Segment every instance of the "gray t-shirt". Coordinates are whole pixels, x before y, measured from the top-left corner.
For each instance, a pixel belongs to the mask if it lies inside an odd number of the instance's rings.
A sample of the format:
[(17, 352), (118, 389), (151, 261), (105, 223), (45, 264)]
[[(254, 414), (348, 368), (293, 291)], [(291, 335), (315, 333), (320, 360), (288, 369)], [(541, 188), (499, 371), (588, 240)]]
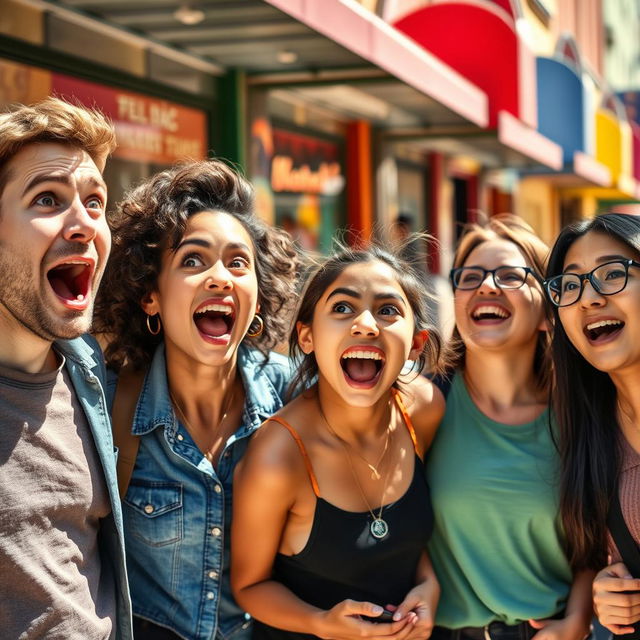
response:
[(0, 367), (0, 633), (3, 638), (78, 640), (104, 640), (112, 637), (116, 608), (115, 585), (102, 570), (98, 542), (100, 519), (110, 515), (111, 507), (101, 465), (85, 415), (78, 401), (63, 362), (55, 372), (32, 375)]

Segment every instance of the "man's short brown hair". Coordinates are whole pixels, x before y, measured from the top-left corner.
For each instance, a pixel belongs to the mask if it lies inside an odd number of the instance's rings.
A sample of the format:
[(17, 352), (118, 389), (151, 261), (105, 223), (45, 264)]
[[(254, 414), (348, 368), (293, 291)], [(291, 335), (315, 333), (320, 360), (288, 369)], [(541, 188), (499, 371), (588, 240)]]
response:
[(15, 105), (6, 112), (0, 114), (0, 195), (7, 181), (6, 165), (24, 146), (37, 143), (57, 143), (85, 150), (101, 170), (107, 157), (112, 153), (116, 146), (115, 128), (100, 111), (72, 104), (58, 98), (50, 97), (31, 106)]

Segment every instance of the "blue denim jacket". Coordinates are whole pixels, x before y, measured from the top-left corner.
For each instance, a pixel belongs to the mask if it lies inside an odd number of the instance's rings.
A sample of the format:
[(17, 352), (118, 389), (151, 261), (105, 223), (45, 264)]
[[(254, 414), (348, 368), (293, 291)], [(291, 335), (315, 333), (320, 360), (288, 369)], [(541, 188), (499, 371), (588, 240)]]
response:
[(98, 544), (101, 557), (101, 570), (112, 575), (116, 592), (117, 618), (113, 625), (114, 637), (120, 640), (130, 640), (134, 637), (132, 633), (131, 604), (127, 582), (124, 547), (122, 510), (118, 490), (116, 472), (116, 452), (114, 447), (110, 420), (104, 393), (106, 386), (106, 374), (101, 350), (97, 342), (88, 335), (77, 339), (57, 341), (54, 348), (66, 358), (66, 367), (78, 399), (86, 415), (102, 465), (112, 509), (111, 515), (101, 521)]
[(288, 359), (273, 353), (266, 364), (258, 351), (241, 346), (238, 352), (238, 366), (245, 392), (245, 405), (240, 427), (228, 440), (220, 457), (217, 471), (200, 451), (174, 413), (168, 391), (164, 345), (157, 349), (145, 380), (135, 413), (132, 430), (141, 440), (131, 481), (123, 505), (128, 566), (134, 614), (172, 630), (187, 640), (208, 640), (218, 638), (244, 640), (250, 638), (250, 617), (239, 608), (231, 594), (229, 571), (230, 549), (231, 492), (234, 468), (246, 449), (249, 437), (265, 419), (281, 408), (283, 395), (290, 376)]

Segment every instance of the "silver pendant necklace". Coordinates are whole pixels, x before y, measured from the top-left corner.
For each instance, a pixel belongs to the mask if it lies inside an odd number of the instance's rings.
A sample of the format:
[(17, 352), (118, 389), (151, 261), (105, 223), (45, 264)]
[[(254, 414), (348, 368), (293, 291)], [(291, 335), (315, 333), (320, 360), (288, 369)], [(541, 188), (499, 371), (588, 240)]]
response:
[[(389, 532), (389, 527), (386, 521), (382, 518), (382, 514), (384, 507), (383, 501), (389, 475), (391, 464), (388, 465), (385, 475), (380, 501), (380, 505), (377, 515), (373, 511), (355, 471), (352, 459), (349, 450), (349, 446), (333, 429), (326, 418), (322, 409), (319, 399), (317, 399), (318, 406), (320, 414), (328, 429), (332, 436), (341, 444), (349, 463), (349, 467), (360, 494), (367, 507), (372, 519), (369, 528), (371, 535), (378, 540), (385, 538)], [(377, 464), (379, 465), (387, 451), (391, 432), (390, 427), (388, 424), (383, 454)], [(375, 474), (372, 478), (380, 479), (380, 475), (375, 468)], [(370, 468), (374, 468), (359, 454)]]

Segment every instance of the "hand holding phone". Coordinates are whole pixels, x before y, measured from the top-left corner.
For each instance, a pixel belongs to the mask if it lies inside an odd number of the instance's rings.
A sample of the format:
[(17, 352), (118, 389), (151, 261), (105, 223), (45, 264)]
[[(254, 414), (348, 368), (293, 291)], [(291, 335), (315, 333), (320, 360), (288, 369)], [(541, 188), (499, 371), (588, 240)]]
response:
[(393, 622), (393, 612), (385, 609), (379, 616), (370, 616), (360, 615), (361, 619), (369, 622), (378, 623)]

